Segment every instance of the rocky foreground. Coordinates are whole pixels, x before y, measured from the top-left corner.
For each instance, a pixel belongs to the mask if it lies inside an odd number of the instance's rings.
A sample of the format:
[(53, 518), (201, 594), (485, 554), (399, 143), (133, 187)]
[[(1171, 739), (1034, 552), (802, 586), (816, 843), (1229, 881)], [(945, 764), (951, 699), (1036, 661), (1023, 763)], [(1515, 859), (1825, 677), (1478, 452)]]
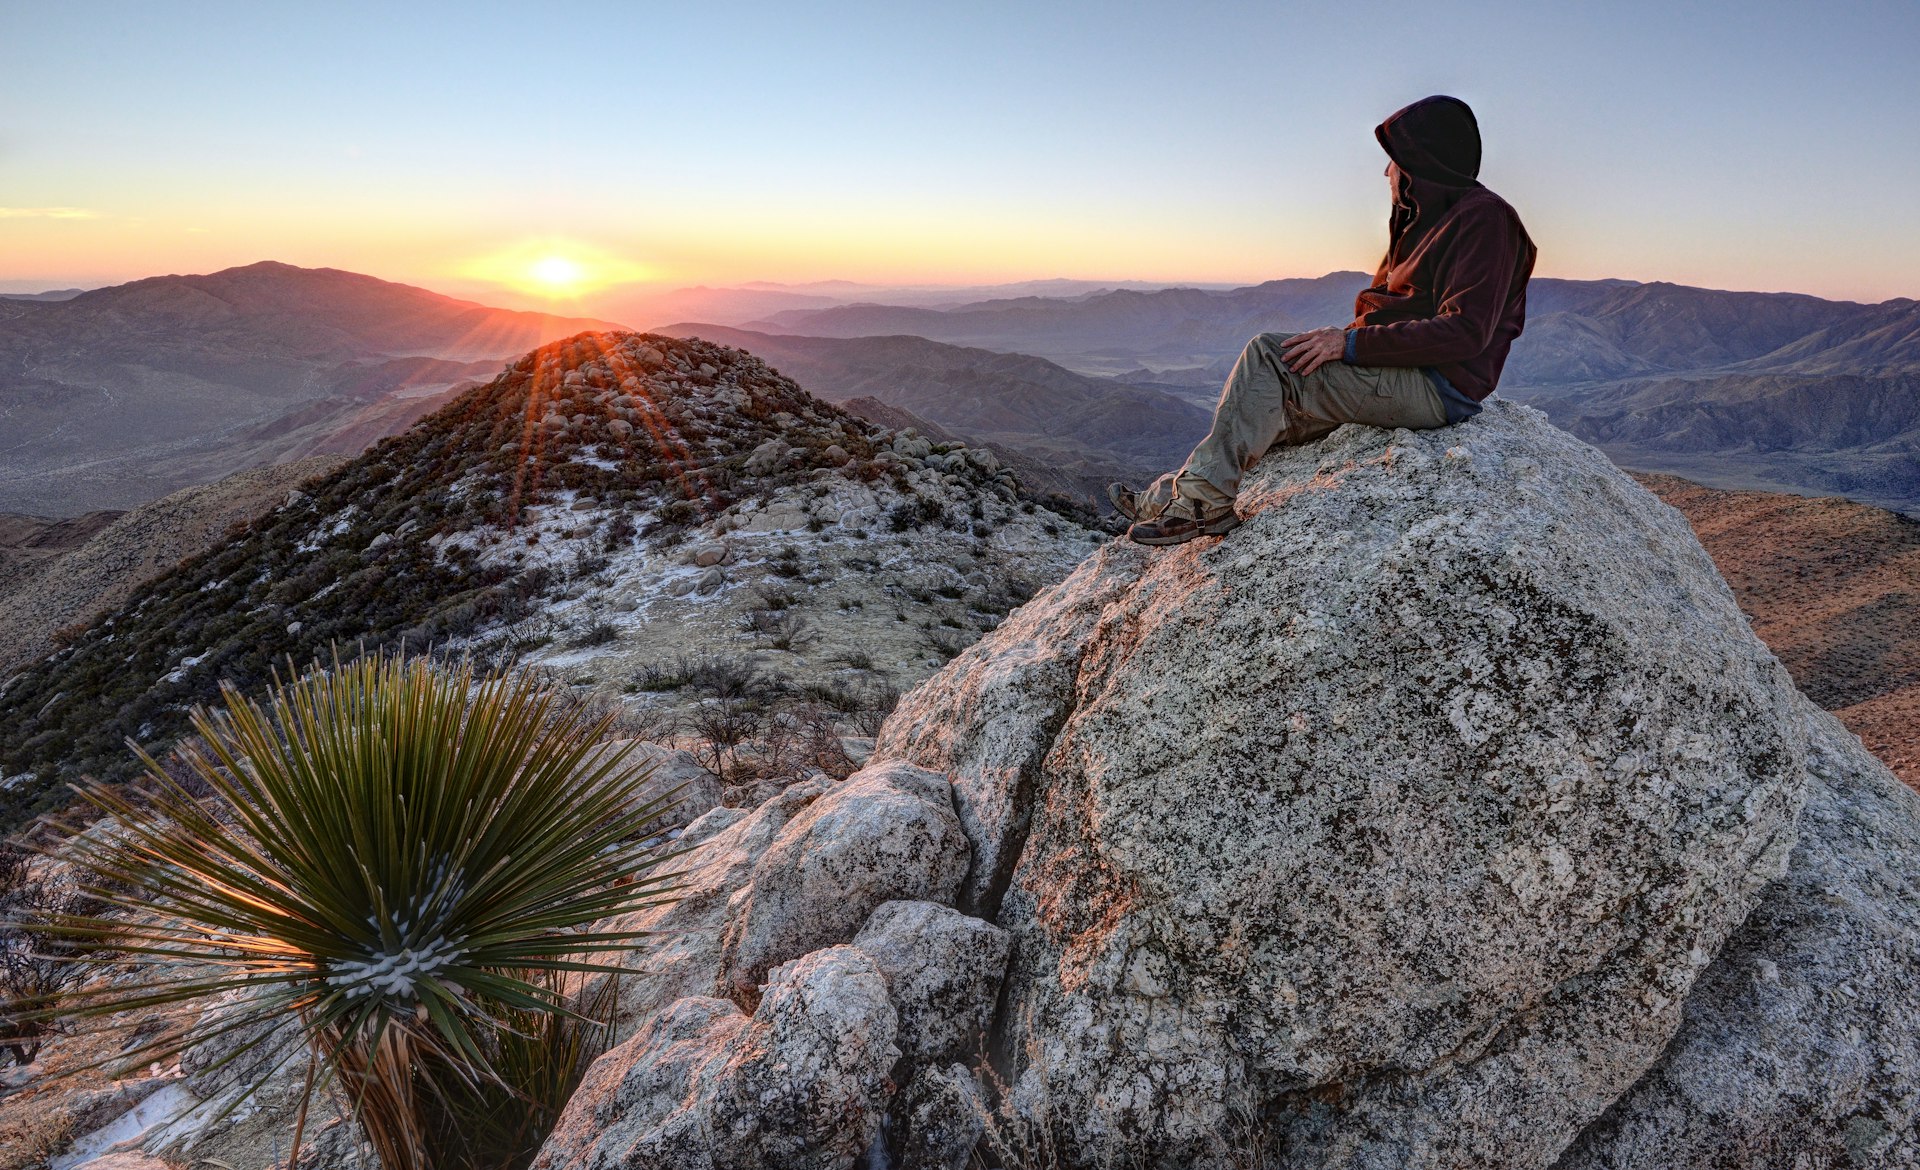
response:
[(884, 729), (872, 764), (846, 781), (799, 784), (754, 809), (715, 809), (690, 826), (689, 897), (648, 916), (664, 937), (623, 988), (624, 1041), (597, 1062), (536, 1165), (564, 1168), (964, 1166), (977, 1154), (1000, 1166), (1912, 1166), (1920, 1156), (1920, 799), (1802, 696), (1756, 638), (1680, 515), (1532, 411), (1502, 403), (1464, 426), (1426, 435), (1349, 427), (1315, 446), (1273, 454), (1249, 480), (1235, 534), (1159, 552), (1110, 545), (906, 697)]
[[(1920, 798), (1800, 692), (1752, 630), (1681, 515), (1533, 411), (1502, 402), (1464, 426), (1427, 434), (1348, 427), (1316, 445), (1273, 454), (1248, 479), (1239, 531), (1169, 550), (1107, 544), (900, 701), (866, 766), (842, 781), (820, 774), (728, 808), (719, 785), (698, 785), (683, 837), (684, 897), (626, 923), (658, 932), (619, 987), (619, 1043), (593, 1065), (535, 1165), (543, 1170), (727, 1170), (731, 1168), (1328, 1167), (1911, 1167), (1920, 1158)], [(278, 1077), (254, 1113), (215, 1121), (248, 1069), (197, 1057), (145, 1144), (173, 1160), (270, 1156), (296, 1086)], [(346, 1125), (323, 1128), (313, 1166), (369, 1167)]]

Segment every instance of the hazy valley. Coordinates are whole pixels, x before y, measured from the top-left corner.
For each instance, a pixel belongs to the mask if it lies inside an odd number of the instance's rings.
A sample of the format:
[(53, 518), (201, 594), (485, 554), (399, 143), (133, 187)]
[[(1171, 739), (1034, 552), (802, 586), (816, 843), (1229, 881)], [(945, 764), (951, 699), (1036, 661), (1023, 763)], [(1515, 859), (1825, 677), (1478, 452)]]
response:
[[(1898, 510), (1920, 511), (1920, 302), (1902, 298), (1872, 305), (1829, 301), (1797, 294), (1732, 293), (1658, 283), (1537, 279), (1530, 283), (1528, 329), (1513, 349), (1500, 392), (1544, 408), (1556, 422), (1614, 455), (1623, 466), (1669, 471), (1716, 484), (1848, 496)], [(1316, 280), (1282, 280), (1238, 290), (1119, 291), (1071, 300), (1018, 298), (940, 309), (864, 305), (780, 312), (751, 327), (771, 332), (843, 338), (906, 333), (954, 344), (1043, 356), (1070, 369), (1211, 401), (1245, 338), (1262, 331), (1291, 331), (1345, 322), (1364, 274), (1339, 272)]]

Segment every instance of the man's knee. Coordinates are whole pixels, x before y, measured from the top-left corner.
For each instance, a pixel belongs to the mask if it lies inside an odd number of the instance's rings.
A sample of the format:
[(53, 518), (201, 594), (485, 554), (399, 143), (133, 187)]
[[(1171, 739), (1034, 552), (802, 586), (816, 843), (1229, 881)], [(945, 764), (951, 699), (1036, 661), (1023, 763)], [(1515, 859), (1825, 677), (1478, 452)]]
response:
[(1298, 333), (1288, 333), (1262, 333), (1254, 336), (1243, 349), (1243, 353), (1252, 354), (1257, 353), (1271, 355), (1277, 359), (1281, 354), (1284, 344)]

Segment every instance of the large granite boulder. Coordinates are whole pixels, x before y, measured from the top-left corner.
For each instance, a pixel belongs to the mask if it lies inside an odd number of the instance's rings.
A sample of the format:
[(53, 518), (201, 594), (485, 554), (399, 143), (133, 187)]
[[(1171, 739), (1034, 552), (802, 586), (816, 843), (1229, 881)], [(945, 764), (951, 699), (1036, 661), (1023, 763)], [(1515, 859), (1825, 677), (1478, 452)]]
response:
[(1821, 1167), (1882, 1170), (1920, 1166), (1920, 797), (1900, 782), (1830, 715), (1808, 706), (1810, 793), (1787, 876), (1772, 886), (1687, 997), (1683, 1027), (1658, 1064), (1594, 1125), (1560, 1163), (1562, 1170), (1665, 1170), (1670, 1167), (1734, 1167), (1775, 1170)]
[(917, 1064), (929, 1066), (972, 1058), (981, 1052), (1009, 955), (1009, 939), (1005, 930), (942, 905), (921, 901), (893, 901), (878, 907), (852, 942), (871, 957), (886, 980), (899, 1020), (903, 1056)]
[(1322, 443), (1272, 453), (1246, 481), (1236, 533), (1157, 552), (1117, 544), (1097, 554), (906, 698), (881, 735), (875, 759), (903, 759), (948, 776), (975, 856), (964, 895), (1014, 935), (1014, 955), (997, 1028), (1015, 1111), (1052, 1135), (1069, 1164), (1226, 1164), (1221, 1136), (1256, 1118), (1273, 1166), (1546, 1166), (1655, 1062), (1680, 1023), (1682, 1000), (1788, 859), (1804, 785), (1804, 736), (1793, 686), (1747, 624), (1684, 520), (1587, 447), (1525, 408), (1497, 402), (1469, 424), (1427, 433), (1346, 427)]

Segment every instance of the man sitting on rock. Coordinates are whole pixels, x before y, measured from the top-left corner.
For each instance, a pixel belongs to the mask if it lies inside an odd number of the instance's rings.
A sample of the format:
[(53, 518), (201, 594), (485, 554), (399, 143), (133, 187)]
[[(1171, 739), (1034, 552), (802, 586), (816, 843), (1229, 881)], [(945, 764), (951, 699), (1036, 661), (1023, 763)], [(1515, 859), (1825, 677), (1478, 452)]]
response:
[(1392, 114), (1374, 133), (1390, 159), (1385, 171), (1393, 193), (1388, 249), (1369, 287), (1358, 295), (1353, 323), (1295, 334), (1261, 333), (1246, 346), (1225, 385), (1210, 432), (1179, 471), (1162, 476), (1142, 492), (1114, 482), (1108, 489), (1112, 503), (1132, 524), (1128, 536), (1141, 544), (1166, 545), (1228, 532), (1240, 523), (1234, 505), (1242, 477), (1275, 444), (1306, 444), (1351, 421), (1386, 428), (1432, 429), (1471, 418), (1494, 388), (1512, 342), (1523, 331), (1526, 285), (1537, 253), (1514, 209), (1477, 181), (1482, 149), (1476, 121), (1466, 102), (1433, 95)]

